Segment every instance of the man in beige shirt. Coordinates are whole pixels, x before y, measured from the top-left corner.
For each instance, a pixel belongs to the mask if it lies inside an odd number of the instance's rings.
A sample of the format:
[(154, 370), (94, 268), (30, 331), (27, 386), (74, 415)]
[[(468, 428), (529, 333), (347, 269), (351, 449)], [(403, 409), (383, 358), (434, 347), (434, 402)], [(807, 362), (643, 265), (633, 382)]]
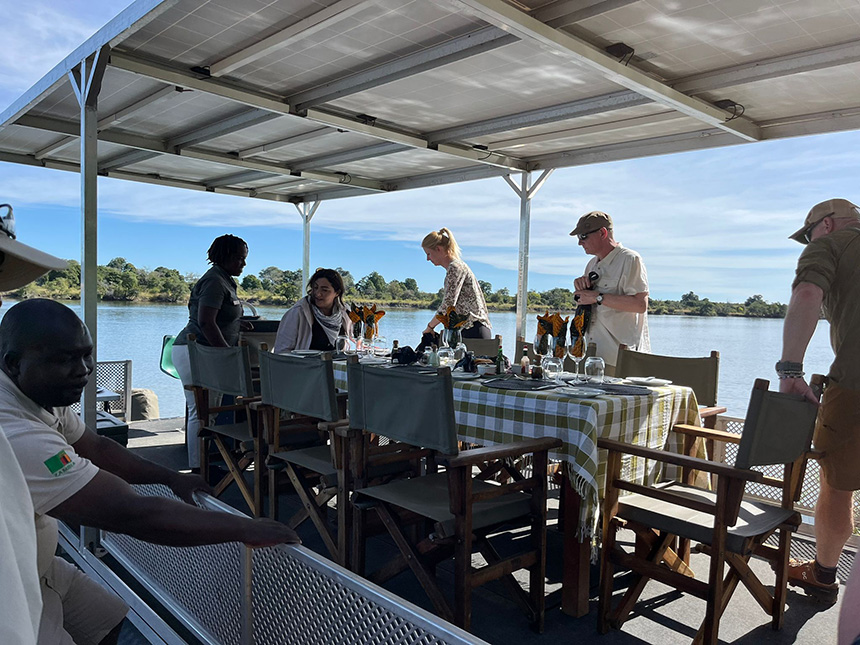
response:
[[(595, 256), (587, 264), (584, 274), (574, 280), (576, 301), (582, 305), (593, 305), (591, 321), (587, 333), (588, 343), (596, 343), (598, 356), (603, 358), (609, 375), (614, 374), (619, 345), (624, 344), (630, 348), (642, 352), (650, 352), (650, 343), (647, 320), (648, 296), (648, 283), (646, 269), (639, 254), (624, 247), (614, 239), (613, 226), (610, 216), (600, 211), (593, 211), (582, 216), (570, 235), (575, 236), (586, 254)], [(593, 281), (590, 277), (595, 272), (599, 277)]]
[[(0, 429), (10, 443), (26, 480), (36, 520), (36, 535), (43, 606), (38, 645), (106, 645), (116, 642), (127, 607), (118, 597), (98, 585), (76, 568), (54, 555), (57, 539), (57, 520), (131, 535), (139, 539), (168, 545), (183, 546), (239, 541), (254, 547), (299, 542), (297, 535), (284, 524), (203, 510), (193, 505), (193, 492), (208, 488), (198, 476), (178, 473), (139, 457), (121, 445), (88, 429), (68, 406), (78, 401), (94, 367), (91, 334), (70, 308), (50, 300), (36, 299), (18, 303), (7, 312), (0, 324)], [(160, 483), (169, 486), (184, 502), (138, 495), (130, 484)]]
[(853, 491), (860, 490), (860, 343), (856, 330), (860, 329), (860, 209), (845, 199), (832, 199), (816, 205), (809, 211), (804, 224), (791, 238), (807, 245), (799, 258), (790, 301), (784, 324), (782, 357), (776, 366), (782, 392), (800, 394), (812, 400), (817, 400), (804, 377), (803, 359), (822, 310), (830, 324), (830, 336), (835, 358), (831, 366), (815, 431), (814, 447), (824, 453), (821, 459), (820, 493), (815, 514), (816, 558), (810, 561), (792, 561), (789, 568), (789, 583), (801, 587), (827, 601), (835, 602), (838, 594), (837, 565), (843, 547), (853, 531)]

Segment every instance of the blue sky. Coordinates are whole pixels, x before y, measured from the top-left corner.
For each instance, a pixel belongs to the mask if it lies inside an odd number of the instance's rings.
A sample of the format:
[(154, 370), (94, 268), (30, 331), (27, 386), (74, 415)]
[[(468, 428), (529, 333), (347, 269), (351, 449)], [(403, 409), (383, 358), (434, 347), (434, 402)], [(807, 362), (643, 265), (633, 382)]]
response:
[[(558, 170), (533, 200), (529, 288), (569, 287), (588, 260), (568, 234), (580, 214), (597, 208), (613, 215), (617, 240), (641, 253), (648, 269), (652, 297), (676, 299), (689, 289), (713, 300), (741, 300), (758, 293), (768, 300), (787, 302), (794, 264), (802, 247), (786, 238), (801, 224), (807, 210), (816, 202), (836, 196), (858, 201), (855, 188), (860, 170), (860, 133), (850, 132)], [(443, 271), (428, 264), (418, 244), (426, 233), (445, 225), (454, 230), (466, 258), (479, 278), (515, 291), (519, 205), (517, 197), (501, 178), (414, 191), (322, 202), (313, 221), (311, 266), (344, 266), (357, 278), (377, 269), (386, 279), (415, 277), (423, 289), (436, 291), (442, 284)], [(200, 274), (206, 269), (205, 252), (212, 238), (227, 231), (244, 237), (250, 245), (247, 271), (255, 273), (268, 266), (301, 267), (301, 225), (294, 206), (103, 179), (99, 183), (99, 262), (121, 256), (141, 267), (167, 266)], [(125, 4), (105, 1), (31, 0), (26, 4), (0, 0), (1, 14), (7, 17), (0, 55), (0, 109), (4, 109), (76, 47), (122, 9)], [(14, 204), (20, 240), (65, 258), (80, 258), (79, 180), (76, 174), (0, 163), (0, 201)]]

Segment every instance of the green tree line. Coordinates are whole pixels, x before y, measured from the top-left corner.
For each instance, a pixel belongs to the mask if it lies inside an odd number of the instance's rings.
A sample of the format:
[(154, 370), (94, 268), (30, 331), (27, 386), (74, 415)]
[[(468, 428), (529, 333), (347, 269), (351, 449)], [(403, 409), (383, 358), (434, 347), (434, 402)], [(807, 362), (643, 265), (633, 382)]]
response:
[[(122, 257), (117, 257), (97, 269), (97, 288), (99, 300), (110, 301), (163, 302), (173, 303), (186, 302), (192, 286), (199, 276), (160, 266), (152, 270), (137, 267)], [(358, 280), (347, 270), (337, 267), (344, 280), (346, 300), (380, 304), (387, 306), (436, 309), (441, 302), (442, 292), (422, 292), (414, 278), (387, 280), (376, 270)], [(677, 300), (649, 300), (649, 313), (704, 316), (739, 316), (765, 318), (780, 318), (785, 316), (786, 304), (766, 302), (760, 294), (751, 296), (743, 303), (716, 302), (700, 297), (691, 291)], [(282, 306), (291, 306), (305, 293), (300, 270), (286, 270), (271, 266), (255, 274), (247, 274), (239, 281), (239, 297), (248, 303)], [(37, 297), (71, 300), (80, 299), (81, 267), (77, 261), (70, 260), (68, 268), (60, 271), (52, 271), (27, 286), (5, 295), (18, 299)], [(531, 310), (574, 311), (576, 304), (571, 289), (557, 287), (546, 291), (528, 291), (528, 305)], [(514, 310), (516, 299), (505, 286), (494, 291), (491, 283), (478, 280), (489, 308), (497, 311)]]

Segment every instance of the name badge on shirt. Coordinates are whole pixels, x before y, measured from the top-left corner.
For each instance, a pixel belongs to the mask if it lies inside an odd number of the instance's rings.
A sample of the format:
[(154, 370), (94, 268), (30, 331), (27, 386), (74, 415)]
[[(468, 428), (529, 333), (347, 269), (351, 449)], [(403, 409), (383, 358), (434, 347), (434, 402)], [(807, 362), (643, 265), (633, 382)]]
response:
[(236, 299), (237, 300), (233, 300), (232, 303), (234, 306), (238, 306), (240, 304), (240, 300)]

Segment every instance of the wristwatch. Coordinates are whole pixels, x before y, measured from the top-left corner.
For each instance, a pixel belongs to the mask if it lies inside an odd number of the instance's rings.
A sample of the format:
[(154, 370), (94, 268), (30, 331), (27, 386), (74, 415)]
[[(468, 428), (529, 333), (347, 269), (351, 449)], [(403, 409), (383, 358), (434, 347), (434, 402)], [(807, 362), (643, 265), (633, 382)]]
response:
[(597, 305), (602, 305), (603, 303), (604, 295), (603, 293), (599, 293), (595, 301)]

